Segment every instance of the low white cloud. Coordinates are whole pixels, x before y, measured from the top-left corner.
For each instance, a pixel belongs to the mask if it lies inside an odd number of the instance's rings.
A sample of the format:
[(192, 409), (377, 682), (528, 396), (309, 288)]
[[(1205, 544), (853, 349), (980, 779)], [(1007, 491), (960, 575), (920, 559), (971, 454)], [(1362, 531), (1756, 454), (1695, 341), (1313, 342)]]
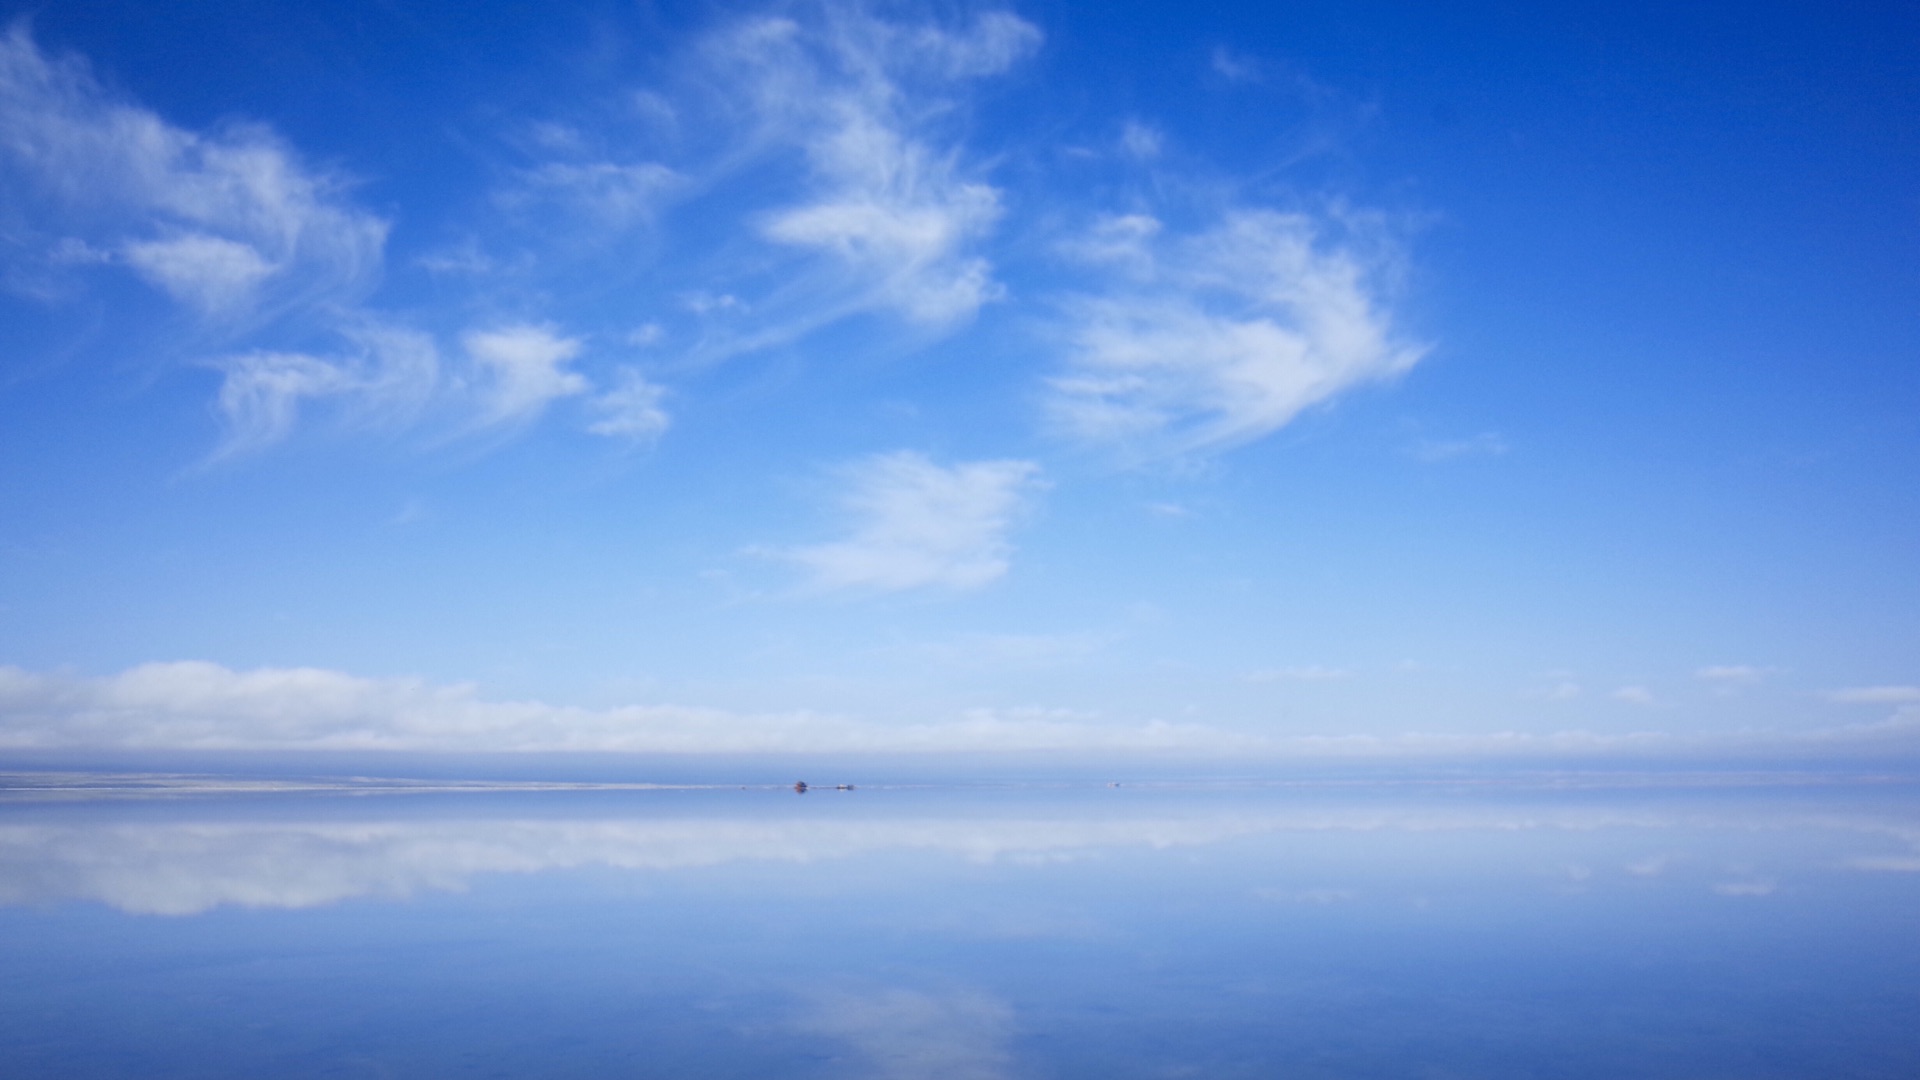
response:
[(1205, 233), (1169, 238), (1158, 220), (1138, 215), (1105, 220), (1067, 252), (1110, 272), (1110, 288), (1068, 301), (1066, 368), (1050, 380), (1049, 412), (1062, 432), (1089, 443), (1116, 445), (1143, 456), (1214, 451), (1253, 441), (1282, 428), (1305, 410), (1361, 385), (1390, 381), (1414, 366), (1424, 350), (1397, 338), (1387, 311), (1385, 287), (1398, 251), (1380, 229), (1356, 218), (1343, 221), (1295, 213), (1238, 209)]
[(272, 668), (238, 671), (204, 661), (148, 663), (111, 676), (88, 678), (41, 674), (0, 666), (0, 748), (39, 748), (359, 750), (498, 752), (590, 751), (676, 753), (787, 752), (1015, 752), (1066, 749), (1144, 750), (1240, 746), (1246, 738), (1198, 725), (1110, 725), (1040, 716), (975, 714), (947, 723), (875, 724), (805, 712), (749, 714), (674, 705), (640, 705), (602, 709), (484, 699), (469, 685), (434, 685), (418, 679), (371, 679), (315, 668)]
[(587, 430), (594, 434), (643, 442), (655, 440), (669, 428), (672, 419), (663, 404), (666, 392), (663, 387), (649, 381), (637, 371), (628, 368), (619, 371), (614, 386), (592, 399), (591, 406), (599, 418), (589, 425)]
[(846, 489), (840, 500), (852, 519), (850, 533), (841, 540), (786, 550), (783, 556), (808, 568), (815, 588), (897, 590), (932, 587), (962, 590), (982, 587), (1006, 574), (1011, 548), (1007, 535), (1024, 501), (1037, 483), (1039, 466), (1029, 461), (1007, 460), (938, 465), (917, 453), (903, 451), (868, 458), (842, 471)]
[(554, 400), (586, 393), (591, 388), (586, 378), (566, 366), (583, 351), (579, 339), (561, 336), (550, 326), (524, 324), (467, 333), (462, 342), (481, 373), (482, 417), (488, 423), (514, 422), (538, 416)]
[(1909, 704), (1920, 703), (1920, 686), (1900, 685), (1875, 686), (1847, 688), (1832, 692), (1830, 696), (1836, 702), (1848, 704)]
[(810, 712), (746, 713), (668, 703), (591, 709), (543, 702), (487, 700), (471, 685), (436, 684), (417, 679), (377, 679), (317, 668), (265, 668), (241, 671), (202, 661), (147, 663), (110, 676), (88, 677), (0, 667), (0, 749), (338, 750), (342, 751), (724, 753), (1147, 753), (1246, 758), (1364, 760), (1477, 758), (1546, 759), (1743, 760), (1745, 755), (1803, 760), (1910, 759), (1920, 748), (1920, 717), (1902, 716), (1871, 724), (1809, 730), (1678, 735), (1657, 730), (1605, 735), (1582, 731), (1279, 735), (1194, 723), (1123, 723), (1059, 709), (969, 710), (958, 719), (934, 722), (874, 722)]
[(366, 679), (318, 668), (235, 670), (205, 662), (148, 663), (102, 679), (73, 679), (0, 668), (0, 745), (16, 747), (69, 745), (134, 748), (268, 749), (525, 750), (711, 749), (787, 743), (775, 733), (784, 726), (803, 733), (807, 725), (775, 719), (756, 722), (712, 710), (652, 707), (592, 711), (540, 704), (483, 701), (467, 686), (438, 686), (410, 679)]
[(0, 40), (0, 187), (13, 205), (0, 213), (11, 239), (36, 238), (56, 253), (78, 243), (107, 254), (174, 299), (206, 315), (232, 320), (300, 305), (349, 301), (371, 286), (380, 269), (387, 224), (347, 202), (343, 181), (307, 165), (271, 131), (258, 125), (232, 124), (204, 133), (180, 128), (102, 86), (83, 59), (44, 55), (19, 21)]
[(1651, 706), (1657, 703), (1656, 697), (1648, 688), (1638, 685), (1626, 685), (1616, 688), (1610, 695), (1613, 699), (1638, 706)]

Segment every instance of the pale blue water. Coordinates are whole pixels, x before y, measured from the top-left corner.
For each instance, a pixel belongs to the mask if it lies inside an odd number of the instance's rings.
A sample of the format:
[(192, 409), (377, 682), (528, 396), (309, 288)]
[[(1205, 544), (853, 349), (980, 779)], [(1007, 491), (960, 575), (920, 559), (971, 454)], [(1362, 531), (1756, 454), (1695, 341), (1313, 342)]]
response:
[(1248, 1077), (1703, 1078), (1920, 1077), (1920, 790), (1904, 783), (1697, 784), (1632, 778), (1600, 784), (1512, 780), (1442, 784), (868, 787), (852, 792), (717, 789), (376, 794), (198, 794), (112, 799), (14, 792), (0, 803), (0, 1072), (8, 1077)]

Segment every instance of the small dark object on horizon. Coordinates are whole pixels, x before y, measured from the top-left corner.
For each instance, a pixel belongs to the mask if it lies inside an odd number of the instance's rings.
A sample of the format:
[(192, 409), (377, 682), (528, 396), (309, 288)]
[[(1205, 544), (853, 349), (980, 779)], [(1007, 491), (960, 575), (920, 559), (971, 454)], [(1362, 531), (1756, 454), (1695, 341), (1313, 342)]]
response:
[(836, 790), (849, 791), (855, 790), (855, 785), (849, 783), (847, 784), (840, 784), (836, 785)]
[(799, 781), (794, 784), (793, 789), (796, 793), (800, 793), (804, 794), (808, 789), (808, 784), (804, 781)]

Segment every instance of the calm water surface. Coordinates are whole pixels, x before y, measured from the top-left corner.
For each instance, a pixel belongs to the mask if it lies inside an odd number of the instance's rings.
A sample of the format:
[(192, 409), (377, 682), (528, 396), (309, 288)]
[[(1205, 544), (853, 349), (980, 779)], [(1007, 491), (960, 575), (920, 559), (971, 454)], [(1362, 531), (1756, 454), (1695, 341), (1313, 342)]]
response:
[(0, 806), (0, 1072), (7, 1077), (1543, 1077), (1920, 1077), (1920, 789), (1905, 783), (1574, 783), (1532, 780), (1469, 783), (863, 787), (855, 792), (713, 789), (352, 794), (264, 792), (102, 798), (14, 788)]

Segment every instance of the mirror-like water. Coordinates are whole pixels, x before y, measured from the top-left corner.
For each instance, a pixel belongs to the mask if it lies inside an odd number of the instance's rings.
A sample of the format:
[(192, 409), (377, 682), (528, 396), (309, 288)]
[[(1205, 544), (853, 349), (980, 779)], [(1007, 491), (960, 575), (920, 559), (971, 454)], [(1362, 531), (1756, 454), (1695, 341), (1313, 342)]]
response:
[(6, 1076), (1425, 1077), (1913, 1077), (1920, 1069), (1920, 790), (1900, 784), (1571, 786), (1513, 781), (1468, 784), (862, 788), (855, 792), (704, 789), (512, 791), (363, 795), (293, 792), (98, 799), (19, 794), (0, 805), (0, 1070)]

